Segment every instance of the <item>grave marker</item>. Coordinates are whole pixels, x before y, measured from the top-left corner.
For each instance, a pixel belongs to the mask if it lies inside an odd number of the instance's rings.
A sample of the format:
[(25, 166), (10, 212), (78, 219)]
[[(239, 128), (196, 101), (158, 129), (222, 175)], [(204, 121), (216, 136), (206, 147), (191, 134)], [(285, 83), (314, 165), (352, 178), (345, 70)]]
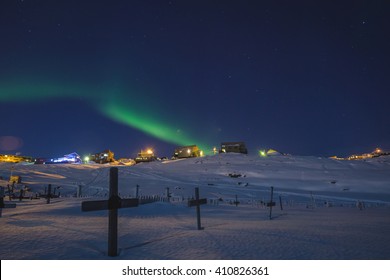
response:
[(16, 204), (5, 204), (4, 201), (4, 188), (2, 187), (0, 187), (0, 218), (2, 215), (2, 209), (5, 208), (16, 208)]
[(274, 187), (272, 185), (271, 188), (271, 197), (270, 202), (267, 203), (267, 206), (270, 207), (270, 211), (269, 218), (271, 221), (272, 217), (272, 207), (276, 205), (274, 201), (273, 203), (273, 191)]
[(48, 185), (47, 198), (47, 204), (50, 204), (51, 192), (51, 184)]
[(110, 167), (109, 190), (109, 200), (93, 201), (83, 201), (81, 207), (83, 211), (109, 210), (108, 240), (108, 256), (117, 256), (117, 243), (118, 221), (118, 208), (138, 207), (140, 201), (136, 198), (130, 199), (121, 199), (118, 195), (118, 168), (114, 167)]
[(234, 203), (237, 208), (238, 204), (240, 204), (239, 200), (238, 202), (238, 197), (239, 196), (235, 195), (235, 202), (234, 200), (233, 205)]
[(195, 189), (195, 199), (189, 200), (188, 203), (188, 207), (196, 206), (197, 220), (197, 226), (198, 230), (200, 230), (205, 229), (201, 227), (200, 209), (200, 205), (205, 204), (207, 204), (207, 200), (206, 198), (200, 199), (199, 196), (199, 189), (197, 186)]

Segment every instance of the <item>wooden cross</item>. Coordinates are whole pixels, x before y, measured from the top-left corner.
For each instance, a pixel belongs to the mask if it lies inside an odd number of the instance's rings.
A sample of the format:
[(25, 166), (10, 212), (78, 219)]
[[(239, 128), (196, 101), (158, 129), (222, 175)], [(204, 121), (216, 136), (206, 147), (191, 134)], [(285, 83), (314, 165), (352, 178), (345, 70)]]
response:
[(207, 204), (207, 200), (206, 198), (200, 199), (199, 196), (199, 189), (197, 186), (195, 189), (195, 199), (190, 200), (188, 201), (188, 205), (189, 207), (196, 206), (197, 218), (197, 226), (198, 230), (200, 230), (205, 229), (201, 227), (200, 210), (200, 205), (205, 204)]
[(267, 203), (267, 207), (270, 207), (270, 211), (269, 218), (271, 221), (272, 217), (272, 207), (276, 205), (276, 204), (273, 200), (273, 191), (274, 187), (272, 185), (271, 188), (271, 197), (270, 202)]
[(110, 167), (109, 188), (109, 200), (91, 201), (83, 201), (81, 207), (83, 211), (109, 210), (108, 238), (108, 256), (117, 256), (118, 214), (118, 209), (120, 208), (137, 207), (139, 204), (139, 198), (127, 199), (121, 199), (118, 195), (118, 168), (114, 167)]
[(16, 208), (16, 204), (9, 204), (11, 203), (5, 204), (4, 201), (4, 188), (2, 187), (0, 187), (0, 218), (2, 215), (2, 209), (5, 208)]
[(238, 204), (240, 204), (239, 200), (238, 202), (238, 197), (239, 196), (235, 195), (235, 201), (232, 203), (236, 205), (237, 208)]
[(166, 193), (167, 201), (170, 202), (171, 194), (168, 186), (166, 189)]

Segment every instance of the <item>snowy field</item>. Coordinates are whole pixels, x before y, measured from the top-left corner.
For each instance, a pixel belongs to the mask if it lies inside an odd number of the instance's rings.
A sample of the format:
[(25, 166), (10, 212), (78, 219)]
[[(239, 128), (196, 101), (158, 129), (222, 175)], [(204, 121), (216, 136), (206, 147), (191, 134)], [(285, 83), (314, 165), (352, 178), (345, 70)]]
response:
[[(235, 154), (225, 154), (173, 161), (146, 163), (130, 166), (119, 166), (119, 193), (122, 198), (134, 197), (138, 184), (140, 196), (160, 196), (162, 201), (119, 210), (118, 235), (118, 256), (113, 259), (183, 259), (216, 259), (273, 259), (277, 260), (292, 259), (351, 259), (390, 259), (390, 157), (381, 157), (365, 161), (337, 161), (325, 158), (288, 156), (274, 156), (265, 158)], [(48, 205), (45, 199), (15, 199), (11, 202), (5, 197), (5, 203), (16, 203), (16, 208), (3, 208), (0, 220), (0, 256), (2, 260), (13, 259), (21, 260), (26, 259), (112, 259), (107, 255), (108, 211), (81, 212), (81, 201), (107, 199), (109, 165), (31, 165), (0, 163), (0, 176), (7, 179), (11, 174), (21, 176), (23, 183), (16, 186), (16, 190), (27, 185), (30, 189), (26, 196), (34, 196), (38, 193), (43, 193), (50, 183), (60, 198), (53, 198)], [(201, 198), (208, 198), (208, 204), (200, 206), (203, 230), (197, 231), (195, 208), (187, 207), (187, 199), (193, 197), (195, 187), (199, 187)], [(272, 211), (272, 219), (269, 219), (269, 208), (265, 205), (270, 199), (272, 185), (276, 204)], [(165, 200), (167, 187), (171, 194), (170, 202)], [(358, 201), (362, 201), (362, 211), (356, 207)], [(76, 197), (79, 186), (81, 186), (81, 197)], [(0, 181), (0, 186), (6, 187), (7, 181)], [(235, 207), (236, 198), (240, 203)]]

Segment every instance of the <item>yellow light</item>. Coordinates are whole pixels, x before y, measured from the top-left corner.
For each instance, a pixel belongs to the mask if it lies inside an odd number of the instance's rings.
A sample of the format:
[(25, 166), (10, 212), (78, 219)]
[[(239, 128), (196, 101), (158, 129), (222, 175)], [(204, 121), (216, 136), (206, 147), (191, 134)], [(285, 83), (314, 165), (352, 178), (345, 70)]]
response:
[(203, 153), (204, 155), (203, 151), (200, 151), (200, 156), (203, 157)]
[(84, 161), (87, 162), (89, 162), (90, 159), (87, 155), (85, 158), (84, 156)]
[(190, 154), (191, 152), (191, 150), (189, 149), (187, 149), (187, 153)]
[(153, 150), (152, 149), (148, 149), (147, 152), (147, 154), (150, 154), (148, 155), (153, 154)]

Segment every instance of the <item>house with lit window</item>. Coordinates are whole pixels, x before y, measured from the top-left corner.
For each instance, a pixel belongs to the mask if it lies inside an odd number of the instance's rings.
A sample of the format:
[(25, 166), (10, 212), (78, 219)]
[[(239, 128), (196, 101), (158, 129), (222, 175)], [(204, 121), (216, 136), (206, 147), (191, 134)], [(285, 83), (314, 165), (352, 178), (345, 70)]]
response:
[(221, 145), (219, 153), (238, 153), (247, 154), (248, 152), (246, 146), (244, 142), (222, 142)]
[(80, 156), (76, 153), (75, 152), (68, 154), (58, 158), (53, 158), (44, 162), (44, 164), (78, 164), (82, 163)]
[(114, 153), (113, 152), (109, 150), (106, 150), (100, 153), (97, 153), (93, 155), (92, 154), (89, 158), (90, 161), (94, 161), (94, 162), (102, 164), (109, 163), (115, 161), (114, 157)]
[(203, 152), (201, 151), (197, 145), (190, 145), (188, 146), (184, 146), (176, 148), (174, 153), (173, 158), (185, 158), (198, 157), (203, 156)]
[(155, 155), (153, 150), (151, 149), (147, 149), (145, 150), (141, 150), (140, 154), (139, 152), (138, 154), (136, 158), (135, 157), (135, 161), (136, 163), (145, 162), (151, 162), (156, 160), (158, 158)]

